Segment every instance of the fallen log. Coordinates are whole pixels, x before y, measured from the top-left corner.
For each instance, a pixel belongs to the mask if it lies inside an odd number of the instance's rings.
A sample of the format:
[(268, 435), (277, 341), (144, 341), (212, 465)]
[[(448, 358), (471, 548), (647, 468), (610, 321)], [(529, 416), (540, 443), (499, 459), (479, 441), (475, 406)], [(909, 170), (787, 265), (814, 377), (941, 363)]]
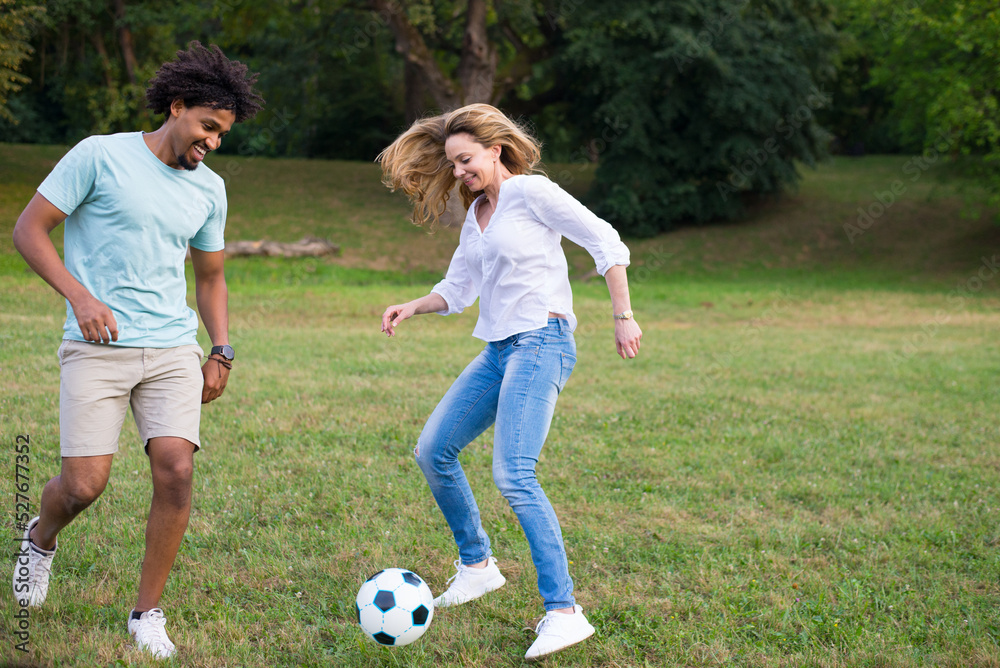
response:
[(340, 247), (328, 240), (314, 237), (306, 237), (296, 242), (280, 242), (263, 240), (251, 241), (239, 241), (227, 242), (225, 249), (225, 254), (230, 257), (251, 256), (286, 257), (314, 257), (340, 253)]

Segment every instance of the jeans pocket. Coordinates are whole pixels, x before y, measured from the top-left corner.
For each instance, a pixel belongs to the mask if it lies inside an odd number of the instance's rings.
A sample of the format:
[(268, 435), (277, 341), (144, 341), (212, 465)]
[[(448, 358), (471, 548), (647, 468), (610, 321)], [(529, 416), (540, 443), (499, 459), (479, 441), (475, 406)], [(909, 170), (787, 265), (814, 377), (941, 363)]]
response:
[(558, 388), (560, 392), (561, 392), (571, 375), (577, 361), (574, 355), (567, 353), (561, 353), (561, 363), (560, 378)]
[(517, 335), (512, 347), (516, 349), (527, 349), (532, 348), (537, 350), (541, 347), (545, 340), (545, 334), (540, 331), (534, 330), (526, 332)]

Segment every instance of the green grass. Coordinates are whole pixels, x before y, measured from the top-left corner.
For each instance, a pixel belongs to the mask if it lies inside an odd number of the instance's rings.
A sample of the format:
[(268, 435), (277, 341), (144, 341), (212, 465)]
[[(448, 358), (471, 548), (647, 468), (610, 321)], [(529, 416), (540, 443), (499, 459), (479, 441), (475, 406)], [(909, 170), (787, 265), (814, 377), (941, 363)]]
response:
[[(627, 363), (614, 356), (607, 291), (579, 249), (569, 248), (578, 316), (579, 365), (560, 401), (538, 474), (561, 519), (578, 598), (599, 631), (596, 637), (547, 661), (548, 666), (1000, 666), (1000, 518), (998, 400), (1000, 275), (975, 282), (983, 258), (1000, 252), (1000, 232), (989, 215), (964, 216), (967, 193), (931, 169), (852, 245), (842, 227), (902, 173), (907, 158), (838, 159), (806, 175), (799, 192), (749, 214), (747, 220), (631, 242), (633, 307), (645, 333), (640, 357)], [(470, 336), (476, 309), (454, 318), (424, 317), (404, 323), (393, 341), (379, 334), (379, 317), (386, 304), (425, 294), (447, 265), (458, 231), (447, 227), (432, 237), (408, 224), (403, 198), (385, 193), (372, 164), (254, 160), (230, 181), (230, 239), (329, 237), (344, 249), (335, 259), (228, 261), (233, 339), (239, 355), (227, 394), (204, 410), (191, 523), (162, 602), (183, 666), (518, 666), (533, 634), (523, 628), (542, 614), (528, 549), (515, 517), (490, 480), (490, 432), (468, 447), (463, 459), (508, 583), (502, 592), (457, 609), (439, 610), (427, 635), (411, 646), (389, 651), (365, 639), (354, 624), (353, 597), (366, 576), (387, 565), (412, 568), (439, 593), (451, 573), (454, 544), (410, 453), (422, 425), (444, 390), (482, 345)], [(31, 655), (14, 651), (12, 597), (0, 595), (0, 663), (85, 666), (145, 663), (129, 645), (124, 618), (134, 600), (150, 493), (148, 465), (128, 420), (109, 486), (102, 498), (61, 534), (49, 602), (31, 617)], [(53, 147), (0, 147), (0, 367), (5, 381), (0, 406), (12, 505), (15, 434), (32, 435), (32, 500), (58, 468), (58, 370), (55, 357), (64, 312), (62, 302), (13, 252), (8, 234), (21, 208), (62, 151)]]

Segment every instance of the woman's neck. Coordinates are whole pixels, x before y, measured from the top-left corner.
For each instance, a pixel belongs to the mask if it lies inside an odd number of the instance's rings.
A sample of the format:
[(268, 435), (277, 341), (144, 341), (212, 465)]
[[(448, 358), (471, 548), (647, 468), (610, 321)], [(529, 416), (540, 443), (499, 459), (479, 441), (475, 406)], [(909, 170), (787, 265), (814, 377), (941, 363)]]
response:
[(494, 177), (490, 184), (485, 187), (483, 191), (491, 204), (495, 207), (497, 203), (501, 186), (504, 181), (514, 176), (501, 161), (497, 162), (498, 167)]

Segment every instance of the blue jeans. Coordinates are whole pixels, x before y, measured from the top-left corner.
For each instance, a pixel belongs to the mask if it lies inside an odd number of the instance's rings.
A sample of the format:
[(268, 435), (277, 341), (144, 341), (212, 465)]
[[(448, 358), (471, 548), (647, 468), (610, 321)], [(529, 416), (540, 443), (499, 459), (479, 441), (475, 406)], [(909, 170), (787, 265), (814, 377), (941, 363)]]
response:
[(494, 422), (493, 479), (517, 516), (529, 544), (546, 611), (575, 605), (562, 534), (555, 512), (536, 479), (535, 466), (549, 430), (557, 398), (577, 362), (575, 340), (565, 319), (550, 318), (546, 327), (492, 342), (470, 363), (441, 400), (424, 427), (415, 450), (416, 459), (455, 538), (463, 565), (478, 563), (491, 556), (490, 539), (482, 527), (479, 510), (457, 455)]

